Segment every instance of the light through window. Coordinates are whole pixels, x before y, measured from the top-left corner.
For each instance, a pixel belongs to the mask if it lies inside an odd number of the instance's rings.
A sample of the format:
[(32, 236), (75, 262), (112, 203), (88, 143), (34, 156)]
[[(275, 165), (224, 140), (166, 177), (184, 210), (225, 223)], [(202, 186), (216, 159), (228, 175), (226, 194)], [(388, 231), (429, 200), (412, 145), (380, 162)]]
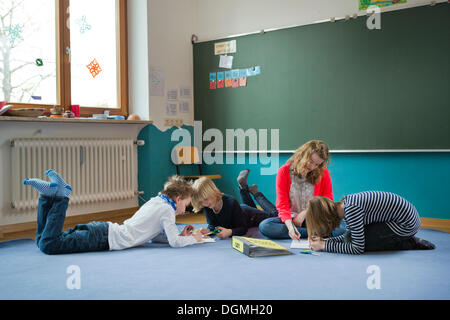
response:
[(128, 111), (128, 101), (126, 13), (127, 0), (0, 0), (0, 101), (6, 101), (16, 107), (44, 107), (48, 111), (55, 105), (64, 107), (67, 111), (74, 104), (81, 106), (81, 114), (85, 116), (95, 113), (103, 113), (107, 108), (113, 114), (127, 115)]

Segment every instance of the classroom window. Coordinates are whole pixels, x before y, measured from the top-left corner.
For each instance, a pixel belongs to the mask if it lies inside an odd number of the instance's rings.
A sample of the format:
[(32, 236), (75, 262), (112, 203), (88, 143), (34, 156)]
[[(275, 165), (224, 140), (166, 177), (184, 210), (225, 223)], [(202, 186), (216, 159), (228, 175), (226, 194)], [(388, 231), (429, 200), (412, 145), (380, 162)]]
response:
[(1, 84), (0, 101), (5, 100), (17, 107), (44, 107), (49, 109), (56, 105), (61, 106), (68, 110), (72, 104), (80, 105), (82, 115), (85, 116), (110, 110), (111, 114), (128, 114), (127, 44), (126, 27), (126, 0), (2, 0), (0, 7), (0, 78)]

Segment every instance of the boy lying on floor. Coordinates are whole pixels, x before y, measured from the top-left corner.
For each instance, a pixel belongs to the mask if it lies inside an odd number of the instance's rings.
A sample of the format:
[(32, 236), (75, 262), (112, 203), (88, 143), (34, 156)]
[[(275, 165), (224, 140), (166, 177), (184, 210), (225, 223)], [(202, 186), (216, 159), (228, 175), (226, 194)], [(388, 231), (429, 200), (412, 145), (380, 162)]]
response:
[(37, 219), (36, 242), (40, 250), (47, 254), (55, 254), (109, 250), (120, 250), (141, 245), (151, 240), (160, 242), (166, 239), (171, 247), (182, 247), (202, 241), (202, 234), (193, 234), (193, 226), (187, 225), (180, 234), (175, 222), (175, 216), (185, 212), (186, 206), (190, 203), (193, 192), (192, 184), (177, 176), (173, 176), (166, 182), (162, 191), (143, 205), (132, 217), (120, 225), (112, 222), (91, 222), (87, 224), (80, 224), (64, 232), (62, 230), (72, 188), (53, 170), (47, 170), (46, 175), (50, 178), (51, 182), (44, 181), (39, 179), (25, 179), (22, 184), (34, 187), (40, 194), (37, 212)]

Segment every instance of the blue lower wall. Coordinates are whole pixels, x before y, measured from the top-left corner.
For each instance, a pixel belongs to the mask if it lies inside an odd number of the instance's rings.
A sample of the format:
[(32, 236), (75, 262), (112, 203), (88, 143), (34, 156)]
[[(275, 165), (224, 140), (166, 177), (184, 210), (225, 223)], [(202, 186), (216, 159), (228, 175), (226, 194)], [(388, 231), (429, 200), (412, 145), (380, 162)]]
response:
[[(415, 205), (419, 212), (421, 217), (431, 218), (450, 219), (450, 202), (447, 197), (450, 190), (450, 153), (358, 153), (332, 154), (329, 168), (331, 175), (335, 200), (339, 200), (346, 194), (369, 190), (378, 190), (394, 192), (404, 197)], [(144, 198), (148, 199), (162, 189), (164, 183), (170, 175), (176, 174), (176, 169), (171, 161), (170, 154), (172, 149), (178, 142), (170, 142), (171, 135), (175, 128), (162, 132), (152, 125), (143, 128), (138, 138), (146, 141), (146, 145), (139, 148), (139, 189), (145, 192)], [(257, 184), (259, 188), (271, 201), (275, 202), (275, 175), (261, 175), (260, 169), (268, 165), (250, 164), (247, 155), (244, 164), (237, 164), (236, 156), (233, 164), (225, 164), (203, 165), (204, 174), (222, 174), (222, 179), (215, 182), (222, 192), (231, 194), (239, 199), (236, 178), (241, 169), (250, 168), (249, 184)], [(279, 166), (286, 162), (292, 154), (279, 154)], [(195, 172), (195, 168), (184, 168), (182, 174), (190, 174)], [(191, 132), (193, 127), (183, 127)]]
[[(177, 174), (176, 167), (171, 160), (171, 151), (178, 143), (178, 141), (171, 142), (171, 136), (176, 127), (163, 132), (158, 129), (153, 125), (149, 125), (141, 130), (138, 139), (145, 141), (145, 145), (138, 148), (138, 187), (140, 191), (144, 191), (143, 198), (147, 200), (154, 196), (163, 189), (163, 185), (167, 181), (168, 177)], [(184, 175), (195, 174), (194, 167), (184, 166), (180, 170), (180, 174)], [(192, 133), (194, 128), (183, 126), (187, 130)], [(140, 201), (141, 206), (144, 202)]]

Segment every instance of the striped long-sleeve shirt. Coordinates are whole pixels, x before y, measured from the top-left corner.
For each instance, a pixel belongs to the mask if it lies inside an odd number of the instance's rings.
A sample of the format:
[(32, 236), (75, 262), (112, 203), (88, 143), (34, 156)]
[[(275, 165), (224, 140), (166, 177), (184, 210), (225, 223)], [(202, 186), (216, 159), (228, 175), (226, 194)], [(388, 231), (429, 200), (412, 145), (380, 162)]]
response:
[(336, 237), (331, 238), (326, 241), (324, 250), (328, 252), (359, 254), (363, 254), (365, 247), (365, 239), (364, 226), (372, 223), (381, 222), (385, 222), (394, 233), (400, 236), (412, 236), (417, 232), (420, 227), (420, 220), (419, 215), (415, 207), (409, 202), (403, 198), (393, 193), (377, 191), (368, 191), (344, 196), (344, 215), (348, 230), (346, 234)]

